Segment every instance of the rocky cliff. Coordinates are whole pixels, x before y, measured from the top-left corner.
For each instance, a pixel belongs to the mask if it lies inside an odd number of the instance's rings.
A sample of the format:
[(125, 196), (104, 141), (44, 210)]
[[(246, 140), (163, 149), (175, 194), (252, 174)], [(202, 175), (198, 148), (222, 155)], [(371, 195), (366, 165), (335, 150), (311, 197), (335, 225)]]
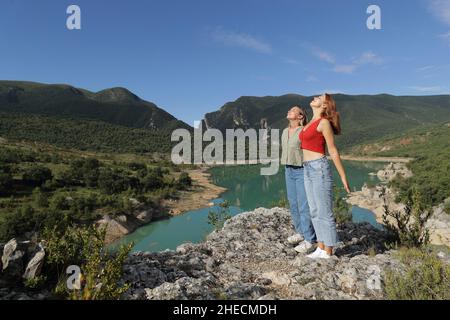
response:
[(222, 230), (212, 232), (203, 243), (197, 244), (186, 243), (173, 250), (154, 253), (137, 253), (130, 256), (125, 266), (124, 280), (131, 283), (132, 287), (126, 295), (125, 299), (381, 299), (385, 297), (383, 289), (383, 274), (388, 267), (399, 270), (403, 267), (390, 251), (384, 250), (385, 234), (368, 224), (359, 224), (347, 223), (338, 227), (338, 234), (342, 242), (336, 249), (336, 255), (328, 260), (313, 260), (295, 251), (293, 246), (287, 243), (286, 238), (294, 232), (289, 210), (280, 208), (266, 209), (260, 208), (253, 211), (240, 214), (227, 221)]
[[(124, 266), (123, 280), (132, 286), (122, 299), (150, 299), (154, 300), (169, 299), (258, 299), (262, 300), (283, 299), (381, 299), (385, 298), (383, 278), (387, 270), (403, 271), (405, 267), (396, 257), (393, 250), (385, 251), (386, 234), (382, 231), (377, 229), (366, 223), (362, 224), (347, 223), (338, 226), (338, 233), (341, 243), (336, 248), (336, 255), (327, 260), (313, 260), (295, 251), (294, 246), (287, 243), (286, 239), (294, 232), (289, 211), (283, 208), (259, 209), (237, 215), (227, 221), (221, 230), (212, 232), (204, 242), (198, 244), (186, 243), (173, 250), (158, 252), (141, 252), (130, 255)], [(22, 289), (7, 287), (7, 275), (28, 278), (38, 274), (46, 255), (40, 246), (36, 247), (27, 242), (19, 242), (14, 239), (4, 245), (0, 245), (0, 251), (3, 252), (0, 277), (0, 299), (51, 299), (51, 295), (48, 291), (40, 292), (27, 292)], [(448, 253), (440, 252), (438, 257), (449, 264), (450, 258)]]

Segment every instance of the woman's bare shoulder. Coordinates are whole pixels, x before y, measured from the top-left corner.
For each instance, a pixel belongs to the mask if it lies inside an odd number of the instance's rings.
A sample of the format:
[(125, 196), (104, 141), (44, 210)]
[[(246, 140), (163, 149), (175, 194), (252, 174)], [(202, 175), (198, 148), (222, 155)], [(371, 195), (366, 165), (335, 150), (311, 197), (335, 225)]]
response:
[(327, 128), (331, 128), (331, 122), (326, 118), (322, 118), (318, 126), (318, 130), (321, 131), (322, 131)]

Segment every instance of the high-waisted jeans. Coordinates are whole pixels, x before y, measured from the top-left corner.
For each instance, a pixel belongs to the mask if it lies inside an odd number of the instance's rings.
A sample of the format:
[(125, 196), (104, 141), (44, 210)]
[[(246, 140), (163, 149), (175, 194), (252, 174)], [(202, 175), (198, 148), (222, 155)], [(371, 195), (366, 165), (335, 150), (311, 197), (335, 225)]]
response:
[(304, 162), (304, 169), (305, 177), (304, 184), (310, 210), (311, 219), (319, 242), (323, 242), (327, 247), (333, 247), (339, 242), (336, 229), (336, 224), (333, 212), (333, 182), (330, 164), (327, 158), (325, 156), (319, 159)]
[(287, 192), (287, 196), (290, 207), (291, 216), (294, 227), (297, 233), (302, 234), (306, 241), (311, 243), (315, 243), (317, 239), (312, 223), (307, 198), (305, 191), (304, 178), (304, 167), (285, 166), (285, 176)]

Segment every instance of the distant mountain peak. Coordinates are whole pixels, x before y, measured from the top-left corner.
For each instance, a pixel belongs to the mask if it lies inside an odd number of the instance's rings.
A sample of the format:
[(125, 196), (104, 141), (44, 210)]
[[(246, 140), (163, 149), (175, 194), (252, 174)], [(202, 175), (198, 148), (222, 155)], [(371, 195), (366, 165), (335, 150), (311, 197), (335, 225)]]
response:
[(100, 91), (95, 94), (93, 98), (98, 101), (105, 102), (134, 102), (141, 101), (141, 99), (136, 95), (127, 89), (122, 87), (113, 87), (115, 88), (111, 88)]

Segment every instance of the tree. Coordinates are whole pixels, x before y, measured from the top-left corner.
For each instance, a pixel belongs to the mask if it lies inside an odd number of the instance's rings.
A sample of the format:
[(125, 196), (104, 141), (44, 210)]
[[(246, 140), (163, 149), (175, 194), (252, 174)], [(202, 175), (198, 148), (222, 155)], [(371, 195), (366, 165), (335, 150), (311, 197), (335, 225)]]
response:
[(192, 179), (187, 172), (182, 172), (179, 177), (177, 182), (180, 189), (186, 189), (192, 186)]
[(7, 195), (10, 191), (11, 188), (13, 184), (13, 179), (10, 173), (0, 173), (0, 195)]
[(38, 187), (33, 190), (33, 194), (34, 204), (39, 208), (44, 208), (49, 206), (48, 195), (43, 192), (42, 192), (41, 188)]
[(143, 178), (141, 182), (143, 186), (145, 191), (152, 191), (154, 190), (162, 187), (164, 183), (163, 181), (162, 174), (158, 174), (160, 173), (155, 171), (151, 170), (153, 171), (149, 171), (147, 175)]
[(52, 178), (52, 173), (50, 169), (46, 167), (37, 165), (34, 165), (30, 167), (25, 169), (23, 173), (23, 181), (31, 185), (36, 186), (42, 186), (47, 180), (51, 180)]

